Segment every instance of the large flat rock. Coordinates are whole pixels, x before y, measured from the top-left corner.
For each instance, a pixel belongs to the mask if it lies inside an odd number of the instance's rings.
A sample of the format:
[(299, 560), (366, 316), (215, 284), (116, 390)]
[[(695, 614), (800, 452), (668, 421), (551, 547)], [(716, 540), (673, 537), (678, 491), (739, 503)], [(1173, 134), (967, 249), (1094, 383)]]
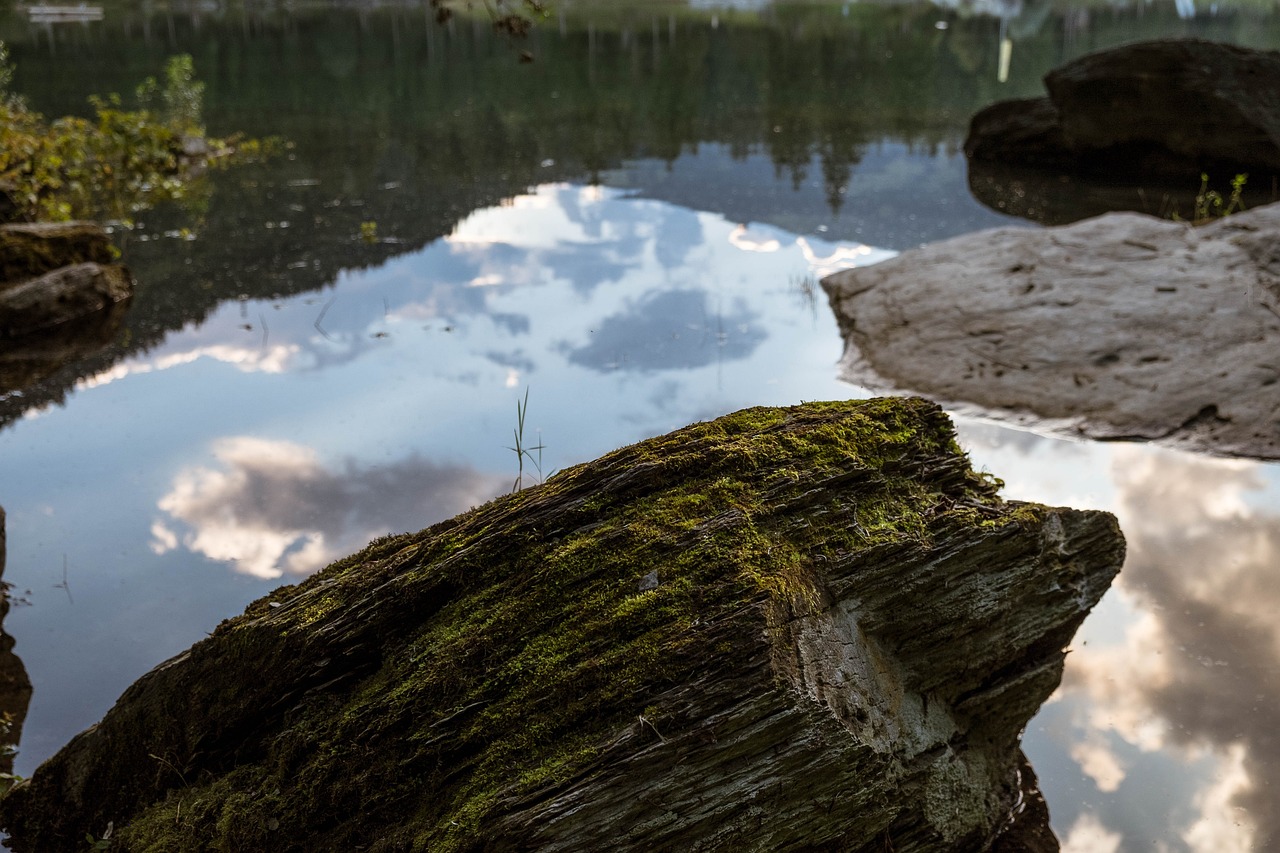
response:
[(1112, 213), (1064, 227), (1039, 230), (1004, 228), (959, 237), (913, 250), (878, 265), (839, 272), (822, 281), (846, 339), (845, 378), (860, 385), (920, 393), (960, 409), (1093, 438), (1154, 440), (1210, 453), (1280, 459), (1280, 205), (1270, 205), (1198, 227), (1133, 213)]
[[(1064, 646), (1120, 568), (1124, 542), (1109, 514), (1002, 502), (991, 480), (973, 473), (942, 410), (922, 399), (883, 399), (744, 411), (619, 450), (421, 532), (387, 538), (296, 586), (279, 589), (131, 686), (111, 711), (0, 801), (0, 819), (17, 853), (77, 851), (114, 821), (111, 849), (133, 851), (666, 851), (922, 851), (987, 849), (1020, 806), (1020, 730), (1060, 682)], [(1042, 827), (1009, 840), (1005, 850), (1053, 849)]]

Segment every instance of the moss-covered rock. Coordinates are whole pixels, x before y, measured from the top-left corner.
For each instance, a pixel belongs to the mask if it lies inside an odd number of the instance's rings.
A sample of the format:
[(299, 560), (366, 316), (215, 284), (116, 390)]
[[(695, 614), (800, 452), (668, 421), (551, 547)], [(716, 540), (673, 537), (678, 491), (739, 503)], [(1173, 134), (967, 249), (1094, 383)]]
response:
[(152, 851), (805, 850), (980, 849), (1004, 823), (1017, 792), (1018, 732), (1059, 681), (1063, 647), (1119, 568), (1124, 544), (1110, 515), (1000, 502), (992, 480), (973, 474), (942, 411), (924, 400), (878, 400), (744, 411), (622, 449), (419, 533), (383, 539), (296, 586), (280, 589), (138, 681), (97, 726), (80, 735), (0, 803), (0, 819), (16, 852), (73, 850), (114, 822), (113, 849)]

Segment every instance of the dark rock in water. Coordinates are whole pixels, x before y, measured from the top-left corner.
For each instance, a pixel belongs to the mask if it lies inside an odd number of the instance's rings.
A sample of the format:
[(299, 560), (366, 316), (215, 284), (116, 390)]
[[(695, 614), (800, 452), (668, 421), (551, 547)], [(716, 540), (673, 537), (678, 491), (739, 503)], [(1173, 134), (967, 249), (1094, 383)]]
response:
[(109, 236), (102, 227), (90, 222), (73, 222), (51, 223), (36, 223), (12, 224), (0, 226), (0, 281), (8, 283), (34, 278), (62, 267), (87, 262), (105, 265), (114, 262)]
[(115, 263), (109, 239), (103, 228), (91, 223), (74, 222), (0, 225), (0, 338), (16, 338), (35, 334), (104, 310), (129, 298), (133, 288), (132, 278), (122, 265)]
[(1017, 164), (1053, 168), (1070, 167), (1078, 157), (1068, 145), (1061, 126), (1059, 113), (1048, 97), (997, 102), (977, 113), (972, 120), (964, 150), (970, 159), (1005, 164)]
[(30, 388), (62, 368), (88, 358), (104, 349), (114, 341), (128, 307), (126, 302), (111, 304), (104, 309), (63, 323), (39, 333), (28, 334), (15, 339), (4, 339), (0, 346), (0, 397), (9, 392)]
[(128, 298), (132, 292), (132, 280), (122, 265), (101, 265), (94, 263), (80, 263), (58, 269), (0, 291), (0, 337), (20, 337), (51, 328), (103, 310)]
[[(0, 628), (0, 774), (13, 774), (14, 748), (20, 741), (22, 728), (32, 696), (32, 684), (21, 660), (14, 652), (14, 639)], [(7, 553), (6, 516), (4, 508), (0, 505), (0, 578), (4, 573)], [(0, 590), (0, 621), (7, 617), (10, 607), (10, 587), (6, 583)], [(0, 775), (0, 790), (8, 786), (8, 775)]]
[(1151, 440), (1214, 454), (1280, 459), (1280, 205), (1270, 205), (1199, 226), (1120, 212), (1053, 229), (998, 228), (928, 245), (876, 265), (844, 271), (822, 280), (846, 340), (845, 378), (859, 385), (925, 394), (952, 407), (1023, 424), (1107, 440)]
[(387, 538), (294, 587), (281, 588), (133, 685), (99, 724), (80, 735), (0, 803), (0, 820), (15, 852), (76, 850), (114, 821), (113, 849), (315, 851), (980, 850), (1006, 826), (1020, 794), (1019, 731), (1060, 681), (1064, 646), (1121, 566), (1124, 542), (1110, 514), (1001, 502), (991, 481), (972, 472), (942, 411), (922, 399), (879, 399), (744, 411), (628, 447), (416, 534)]
[[(1185, 174), (1177, 184), (1164, 185), (1138, 174), (1107, 180), (1099, 180), (1065, 170), (1044, 169), (1033, 166), (1010, 166), (985, 160), (969, 160), (967, 179), (970, 192), (982, 204), (996, 211), (1047, 225), (1063, 225), (1115, 211), (1129, 211), (1171, 218), (1175, 216), (1191, 219), (1196, 209), (1198, 183), (1188, 181)], [(1216, 184), (1218, 190), (1230, 194), (1226, 181)]]
[(964, 149), (971, 161), (1038, 167), (1132, 181), (1137, 177), (1197, 183), (1201, 171), (1228, 178), (1236, 172), (1248, 172), (1256, 183), (1269, 185), (1271, 176), (1280, 175), (1280, 53), (1252, 50), (1214, 42), (1186, 39), (1136, 43), (1087, 55), (1049, 73), (1045, 79), (1048, 98), (998, 103), (979, 112), (973, 119)]

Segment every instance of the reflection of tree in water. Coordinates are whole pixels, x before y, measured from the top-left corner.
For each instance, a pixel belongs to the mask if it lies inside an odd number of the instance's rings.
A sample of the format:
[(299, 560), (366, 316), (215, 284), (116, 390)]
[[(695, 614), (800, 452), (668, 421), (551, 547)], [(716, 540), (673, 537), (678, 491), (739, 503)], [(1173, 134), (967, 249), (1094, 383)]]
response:
[[(11, 774), (13, 770), (14, 748), (19, 742), (23, 725), (32, 695), (32, 685), (21, 660), (13, 651), (14, 639), (0, 628), (0, 714), (4, 722), (0, 726), (0, 773)], [(2, 578), (6, 562), (6, 534), (4, 509), (0, 506), (0, 578)], [(0, 587), (0, 622), (7, 616), (10, 605), (8, 586)]]
[[(483, 21), (436, 25), (422, 4), (368, 8), (206, 6), (197, 3), (156, 18), (142, 10), (115, 10), (100, 27), (38, 33), (25, 26), (0, 29), (17, 62), (14, 87), (50, 116), (77, 112), (91, 91), (127, 91), (175, 52), (191, 53), (205, 88), (205, 117), (211, 131), (285, 136), (297, 147), (264, 168), (212, 176), (219, 185), (198, 223), (162, 211), (146, 216), (151, 238), (192, 225), (198, 240), (132, 240), (125, 258), (141, 282), (118, 343), (99, 356), (60, 370), (18, 396), (0, 399), (0, 427), (34, 407), (59, 402), (78, 380), (159, 343), (172, 330), (199, 322), (229, 298), (285, 296), (329, 287), (345, 268), (375, 265), (448, 234), (465, 215), (544, 182), (589, 179), (637, 158), (673, 161), (702, 144), (719, 144), (739, 159), (766, 153), (784, 178), (821, 183), (828, 208), (847, 217), (877, 217), (879, 207), (849, 211), (843, 202), (870, 147), (889, 140), (926, 153), (958, 149), (973, 111), (999, 98), (1040, 93), (1040, 75), (1063, 60), (1060, 34), (1052, 22), (1020, 38), (1013, 77), (1002, 87), (995, 80), (992, 19), (959, 17), (928, 5), (819, 6), (788, 4), (741, 16), (657, 7), (566, 9), (531, 33), (527, 44), (538, 62), (520, 66), (507, 41)], [(1167, 31), (1171, 8), (1143, 9), (1141, 15), (1116, 14), (1093, 25), (1098, 46)], [(698, 209), (725, 210), (731, 200), (699, 194)], [(387, 241), (367, 245), (357, 235), (368, 220)], [(933, 29), (940, 16), (948, 19), (948, 30)]]
[(1146, 616), (1129, 629), (1123, 648), (1078, 649), (1065, 686), (1086, 689), (1095, 703), (1094, 719), (1147, 749), (1169, 744), (1193, 750), (1207, 746), (1225, 757), (1227, 766), (1214, 786), (1199, 793), (1200, 818), (1184, 835), (1194, 849), (1241, 849), (1270, 850), (1280, 839), (1280, 810), (1274, 793), (1280, 789), (1280, 740), (1275, 705), (1280, 688), (1280, 576), (1280, 512), (1259, 509), (1245, 498), (1263, 487), (1257, 464), (1195, 458), (1175, 453), (1129, 452), (1117, 453), (1118, 512), (1130, 550), (1120, 583), (1142, 603)]

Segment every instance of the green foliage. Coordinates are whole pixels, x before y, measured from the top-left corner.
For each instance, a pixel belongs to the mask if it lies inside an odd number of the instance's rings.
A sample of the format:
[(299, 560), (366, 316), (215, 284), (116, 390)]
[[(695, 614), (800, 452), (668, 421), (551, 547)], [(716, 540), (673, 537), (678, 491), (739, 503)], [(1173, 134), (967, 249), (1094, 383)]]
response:
[(1243, 210), (1244, 206), (1241, 198), (1243, 190), (1248, 178), (1247, 174), (1237, 174), (1231, 181), (1232, 192), (1226, 200), (1218, 191), (1209, 189), (1209, 179), (1207, 174), (1201, 173), (1201, 186), (1195, 200), (1193, 222), (1198, 224), (1221, 218)]
[(208, 185), (200, 179), (206, 165), (263, 153), (263, 143), (239, 143), (236, 148), (226, 141), (205, 138), (201, 116), (203, 85), (196, 81), (190, 56), (173, 56), (165, 66), (163, 86), (150, 77), (136, 90), (141, 109), (126, 109), (119, 94), (90, 97), (94, 118), (66, 117), (49, 122), (4, 88), (13, 75), (5, 52), (0, 48), (0, 188), (13, 203), (8, 218), (22, 220), (107, 219), (129, 223), (137, 212), (163, 201), (178, 201), (197, 211), (207, 204)]
[(193, 60), (191, 56), (185, 54), (169, 57), (164, 70), (164, 86), (160, 86), (154, 77), (147, 78), (136, 90), (136, 96), (140, 107), (157, 121), (176, 133), (187, 136), (203, 137), (205, 132), (202, 121), (202, 112), (204, 84), (195, 79)]
[(376, 221), (365, 221), (360, 223), (360, 238), (366, 243), (371, 244), (375, 244), (379, 241), (378, 232), (378, 226)]
[[(12, 743), (13, 737), (13, 716), (9, 711), (0, 712), (0, 755), (8, 766), (12, 767), (12, 759), (17, 753), (17, 747)], [(24, 781), (23, 777), (9, 772), (0, 772), (0, 797), (16, 784)], [(0, 597), (10, 598), (9, 591), (12, 585), (0, 582)]]
[(100, 838), (96, 838), (90, 833), (86, 833), (85, 838), (88, 850), (93, 851), (105, 851), (111, 848), (111, 840), (114, 830), (113, 822), (109, 822), (104, 833)]
[[(512, 488), (513, 493), (518, 491), (524, 487), (524, 465), (526, 459), (533, 464), (538, 473), (538, 483), (542, 482), (541, 452), (546, 447), (540, 442), (531, 448), (524, 443), (524, 434), (525, 422), (528, 409), (528, 387), (523, 402), (517, 400), (517, 424), (513, 432), (514, 436), (514, 446), (507, 448), (515, 453), (517, 458), (518, 472)], [(537, 451), (536, 457), (532, 451)]]
[(9, 93), (9, 89), (14, 73), (14, 67), (9, 60), (8, 47), (2, 42), (0, 42), (0, 95), (2, 95), (7, 99), (13, 97)]

